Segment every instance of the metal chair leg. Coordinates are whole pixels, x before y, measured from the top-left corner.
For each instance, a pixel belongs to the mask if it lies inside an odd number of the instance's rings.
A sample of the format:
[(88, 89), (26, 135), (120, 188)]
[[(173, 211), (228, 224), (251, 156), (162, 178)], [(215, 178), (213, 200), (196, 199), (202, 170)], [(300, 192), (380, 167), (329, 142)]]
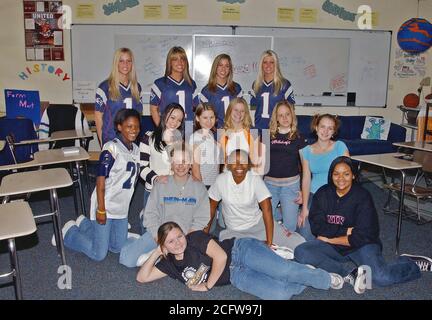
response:
[(22, 295), (22, 291), (20, 273), (19, 268), (18, 259), (16, 251), (15, 239), (8, 239), (8, 245), (10, 257), (11, 266), (12, 270), (12, 274), (15, 291), (16, 299), (18, 300), (22, 300), (23, 296)]

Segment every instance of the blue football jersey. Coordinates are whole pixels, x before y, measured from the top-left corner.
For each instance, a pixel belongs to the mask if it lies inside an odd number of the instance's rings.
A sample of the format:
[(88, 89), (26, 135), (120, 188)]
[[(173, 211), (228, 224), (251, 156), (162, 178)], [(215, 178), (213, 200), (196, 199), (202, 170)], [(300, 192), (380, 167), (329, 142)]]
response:
[(293, 89), (290, 82), (286, 80), (286, 82), (282, 86), (278, 94), (279, 95), (274, 95), (274, 86), (273, 81), (267, 83), (264, 81), (258, 93), (255, 94), (253, 90), (251, 91), (252, 97), (249, 105), (256, 107), (255, 114), (255, 127), (261, 129), (269, 129), (269, 121), (273, 110), (275, 105), (282, 100), (286, 100), (291, 103), (295, 104)]
[[(114, 101), (109, 98), (109, 85), (107, 79), (101, 83), (96, 91), (96, 95), (95, 110), (103, 113), (102, 142), (104, 144), (109, 141), (115, 138), (116, 134), (114, 126), (114, 119), (116, 114), (120, 109), (125, 108), (133, 109), (137, 110), (141, 115), (143, 111), (143, 105), (141, 99), (138, 102), (132, 97), (131, 86), (130, 84), (126, 87), (120, 84), (119, 88), (121, 96), (119, 100)], [(139, 91), (141, 96), (141, 86), (138, 84)]]
[(201, 92), (200, 97), (201, 102), (207, 102), (211, 104), (215, 107), (217, 114), (217, 128), (223, 128), (225, 115), (227, 109), (230, 102), (233, 98), (242, 96), (242, 90), (241, 86), (237, 83), (235, 83), (235, 93), (231, 94), (228, 90), (227, 85), (223, 86), (217, 85), (216, 92), (211, 92), (208, 88), (208, 84), (203, 88)]
[(159, 107), (159, 112), (163, 113), (167, 105), (174, 102), (180, 104), (183, 108), (185, 112), (185, 120), (193, 121), (193, 111), (199, 102), (198, 97), (195, 93), (197, 87), (195, 81), (192, 81), (192, 87), (184, 78), (179, 82), (168, 76), (169, 77), (162, 77), (156, 80), (155, 81), (151, 88), (150, 105), (154, 105)]

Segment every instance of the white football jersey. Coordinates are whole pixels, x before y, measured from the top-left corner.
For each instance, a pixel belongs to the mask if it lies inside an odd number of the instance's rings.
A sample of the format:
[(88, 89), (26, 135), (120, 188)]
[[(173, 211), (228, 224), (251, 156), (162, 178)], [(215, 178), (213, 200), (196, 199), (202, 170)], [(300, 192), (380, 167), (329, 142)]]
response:
[[(133, 147), (130, 151), (119, 138), (115, 138), (104, 145), (100, 158), (98, 168), (98, 176), (105, 176), (105, 206), (107, 218), (116, 219), (122, 219), (128, 216), (129, 207), (134, 191), (139, 174), (140, 154), (138, 146), (133, 143)], [(90, 219), (95, 220), (96, 218), (97, 202), (96, 187), (91, 195)]]

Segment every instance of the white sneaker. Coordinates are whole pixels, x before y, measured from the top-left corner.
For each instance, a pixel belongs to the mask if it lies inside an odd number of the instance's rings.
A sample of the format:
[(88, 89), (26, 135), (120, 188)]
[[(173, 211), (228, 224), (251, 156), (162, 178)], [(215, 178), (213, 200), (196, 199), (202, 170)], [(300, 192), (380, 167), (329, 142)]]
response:
[[(67, 232), (71, 227), (76, 225), (76, 222), (73, 220), (69, 220), (71, 221), (66, 222), (61, 231), (63, 239), (64, 239), (64, 237)], [(54, 246), (56, 246), (55, 234), (54, 236), (54, 233), (51, 240), (51, 244)]]
[(285, 259), (290, 260), (294, 258), (294, 254), (293, 250), (287, 247), (284, 247), (276, 245), (272, 245), (272, 250), (278, 255)]
[(81, 223), (86, 217), (87, 216), (81, 215), (76, 219), (75, 223), (77, 227), (79, 227)]
[(341, 275), (334, 273), (330, 273), (331, 283), (330, 282), (330, 287), (333, 289), (342, 289), (344, 284), (344, 279)]
[(127, 236), (128, 239), (131, 238), (139, 239), (140, 237), (140, 235), (135, 233), (129, 232), (128, 231)]
[(354, 287), (354, 291), (358, 294), (363, 294), (366, 290), (366, 273), (365, 269), (361, 266), (358, 267), (353, 270), (352, 270), (350, 274), (347, 275), (344, 279), (344, 281), (350, 284)]
[(151, 250), (150, 252), (142, 254), (137, 260), (136, 266), (139, 267), (140, 267), (146, 262), (153, 252), (155, 250)]

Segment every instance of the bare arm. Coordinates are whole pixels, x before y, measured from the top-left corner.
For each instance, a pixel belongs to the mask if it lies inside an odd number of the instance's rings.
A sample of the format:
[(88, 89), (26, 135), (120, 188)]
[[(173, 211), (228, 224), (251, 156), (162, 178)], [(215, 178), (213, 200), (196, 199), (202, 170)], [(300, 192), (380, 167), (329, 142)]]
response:
[(217, 206), (218, 208), (219, 201), (216, 201), (210, 198), (209, 197), (210, 205), (210, 218), (209, 222), (205, 228), (202, 230), (206, 233), (208, 233), (210, 229), (212, 223), (216, 214)]
[(199, 146), (195, 145), (193, 145), (193, 155), (192, 172), (192, 176), (197, 180), (202, 182), (202, 178), (200, 170), (200, 150)]
[(349, 247), (351, 246), (348, 240), (348, 236), (351, 235), (352, 229), (353, 229), (352, 227), (347, 229), (347, 235), (333, 238), (329, 238), (322, 236), (318, 236), (317, 239), (328, 243), (330, 244), (347, 246)]
[(105, 212), (106, 211), (104, 199), (105, 199), (105, 176), (98, 176), (96, 180), (96, 187), (97, 203), (98, 203), (96, 215), (96, 219), (98, 223), (104, 225), (106, 222), (106, 212), (105, 214), (101, 214), (97, 211)]
[(227, 261), (227, 255), (223, 249), (219, 245), (216, 241), (210, 240), (207, 246), (206, 254), (212, 259), (212, 264), (211, 271), (208, 278), (206, 283), (202, 283), (198, 285), (189, 286), (193, 291), (207, 291), (207, 288), (210, 289), (214, 286), (222, 274), (225, 268)]
[(266, 245), (271, 246), (273, 242), (273, 236), (274, 224), (273, 219), (271, 202), (270, 198), (266, 198), (266, 199), (260, 202), (259, 204), (262, 211), (264, 223), (266, 231)]
[(156, 127), (157, 126), (158, 126), (160, 122), (159, 107), (154, 105), (150, 105), (150, 113), (153, 121)]
[(302, 187), (301, 189), (303, 205), (302, 206), (301, 212), (298, 218), (298, 226), (303, 226), (305, 221), (307, 218), (309, 214), (308, 203), (310, 194), (311, 178), (311, 172), (309, 166), (309, 164), (307, 160), (302, 157), (304, 156), (300, 153), (302, 168)]
[(137, 274), (137, 276), (136, 280), (141, 283), (151, 282), (157, 280), (166, 276), (166, 274), (160, 271), (155, 265), (155, 264), (157, 260), (162, 254), (160, 247), (161, 246), (158, 246), (147, 260), (140, 269)]
[(99, 142), (99, 143), (102, 148), (102, 136), (103, 118), (103, 113), (98, 111), (95, 111), (95, 115), (94, 113), (96, 127), (97, 135)]

